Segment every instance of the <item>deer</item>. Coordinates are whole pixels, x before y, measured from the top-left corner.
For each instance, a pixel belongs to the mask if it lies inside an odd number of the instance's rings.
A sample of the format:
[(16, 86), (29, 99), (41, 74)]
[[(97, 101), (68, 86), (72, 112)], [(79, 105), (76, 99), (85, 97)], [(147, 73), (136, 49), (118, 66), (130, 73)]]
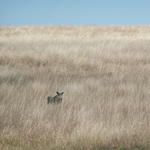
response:
[(56, 91), (57, 95), (53, 97), (52, 96), (48, 96), (47, 99), (47, 104), (51, 103), (56, 104), (62, 103), (62, 97), (64, 93), (64, 92), (61, 93), (57, 92)]

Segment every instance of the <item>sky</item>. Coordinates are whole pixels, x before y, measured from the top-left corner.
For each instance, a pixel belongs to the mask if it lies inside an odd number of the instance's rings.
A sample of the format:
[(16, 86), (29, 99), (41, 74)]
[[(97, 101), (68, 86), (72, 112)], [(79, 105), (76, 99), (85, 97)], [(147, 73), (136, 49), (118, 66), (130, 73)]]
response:
[(107, 26), (112, 25), (116, 26), (121, 25), (125, 26), (128, 25), (150, 25), (150, 0), (0, 0), (0, 26), (16, 26), (51, 25), (72, 25), (76, 26), (81, 25), (100, 25)]

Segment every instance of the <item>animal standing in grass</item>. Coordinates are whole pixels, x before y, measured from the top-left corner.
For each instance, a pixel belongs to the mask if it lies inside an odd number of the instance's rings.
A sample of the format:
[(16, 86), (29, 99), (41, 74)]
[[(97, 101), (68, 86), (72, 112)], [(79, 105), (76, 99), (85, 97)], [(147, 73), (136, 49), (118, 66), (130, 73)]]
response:
[(47, 104), (52, 103), (59, 104), (57, 103), (62, 103), (62, 97), (64, 93), (64, 92), (61, 93), (57, 92), (56, 91), (57, 95), (53, 97), (52, 96), (48, 96), (47, 99)]

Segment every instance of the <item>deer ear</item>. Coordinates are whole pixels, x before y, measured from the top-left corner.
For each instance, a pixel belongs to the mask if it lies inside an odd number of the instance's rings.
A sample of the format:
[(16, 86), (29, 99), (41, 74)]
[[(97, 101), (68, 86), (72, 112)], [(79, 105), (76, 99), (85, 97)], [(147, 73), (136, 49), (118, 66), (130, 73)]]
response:
[(57, 93), (58, 96), (59, 94), (59, 92), (55, 92)]
[(64, 92), (61, 93), (64, 94)]

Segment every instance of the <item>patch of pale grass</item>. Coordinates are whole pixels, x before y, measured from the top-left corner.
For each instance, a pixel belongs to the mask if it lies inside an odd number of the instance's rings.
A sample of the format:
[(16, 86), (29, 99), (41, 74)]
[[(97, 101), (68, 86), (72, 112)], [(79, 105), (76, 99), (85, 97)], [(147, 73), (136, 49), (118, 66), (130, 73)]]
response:
[[(1, 27), (0, 30), (0, 148), (3, 149), (93, 149), (108, 149), (125, 148), (150, 149), (150, 106), (149, 99), (150, 95), (149, 91), (150, 87), (150, 26), (124, 27), (107, 27), (89, 26), (85, 27), (81, 26), (77, 27), (51, 27), (46, 26), (42, 27)], [(64, 97), (61, 105), (47, 105), (47, 96), (51, 95), (54, 96), (57, 91), (64, 92)]]

